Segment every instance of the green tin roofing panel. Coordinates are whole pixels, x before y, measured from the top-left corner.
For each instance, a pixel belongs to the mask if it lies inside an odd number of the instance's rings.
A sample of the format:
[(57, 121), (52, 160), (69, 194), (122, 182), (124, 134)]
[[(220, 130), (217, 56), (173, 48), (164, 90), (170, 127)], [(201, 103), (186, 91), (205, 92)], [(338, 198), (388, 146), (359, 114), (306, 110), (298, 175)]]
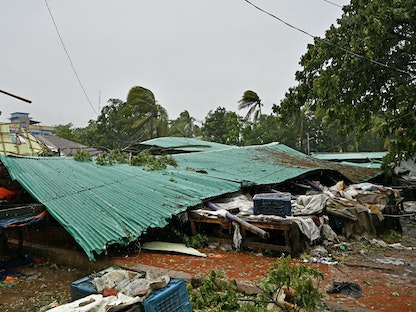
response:
[(219, 181), (212, 177), (186, 170), (182, 171), (172, 170), (147, 171), (140, 167), (125, 165), (101, 166), (91, 162), (78, 162), (70, 158), (46, 157), (7, 157), (0, 155), (0, 159), (9, 172), (11, 177), (16, 180), (37, 200), (44, 205), (50, 214), (70, 233), (87, 254), (90, 260), (94, 258), (94, 252), (100, 255), (111, 243), (127, 243), (136, 239), (150, 227), (164, 227), (172, 216), (176, 215), (190, 207), (203, 203), (204, 200), (224, 194), (239, 191), (239, 184), (226, 181)]
[(359, 167), (366, 168), (381, 169), (382, 167), (382, 163), (380, 162), (375, 162), (377, 161), (372, 162), (358, 163), (346, 161), (343, 161), (339, 163), (343, 165), (347, 165)]
[(336, 170), (354, 182), (362, 182), (381, 174), (380, 170), (343, 165), (317, 159), (308, 156), (279, 143), (265, 145), (245, 147), (230, 147), (195, 153), (173, 155), (179, 166), (156, 171), (147, 171), (142, 167), (117, 164), (110, 166), (101, 166), (93, 162), (78, 162), (71, 158), (47, 157), (10, 157), (0, 154), (0, 160), (7, 169), (12, 179), (16, 180), (37, 200), (44, 205), (50, 214), (70, 233), (92, 260), (95, 254), (100, 254), (112, 243), (127, 243), (135, 240), (149, 228), (166, 226), (171, 217), (212, 198), (239, 191), (242, 186), (255, 185), (274, 185), (319, 170)]
[(359, 160), (366, 161), (373, 159), (381, 160), (383, 157), (387, 155), (387, 152), (350, 152), (348, 153), (317, 153), (312, 155), (312, 157), (320, 159), (329, 160), (345, 161), (352, 160)]
[(285, 145), (278, 143), (271, 143), (265, 145), (242, 147), (236, 147), (210, 152), (187, 154), (182, 154), (174, 156), (180, 166), (193, 169), (198, 172), (203, 172), (220, 179), (246, 184), (277, 184), (317, 170), (328, 170), (337, 171), (353, 182), (360, 182), (368, 180), (382, 174), (381, 170), (358, 168), (354, 166), (347, 166), (327, 161), (312, 158)]
[(216, 150), (230, 148), (230, 146), (228, 145), (191, 138), (179, 137), (160, 137), (141, 142), (141, 145), (153, 146), (165, 149), (171, 149), (187, 151), (203, 151)]

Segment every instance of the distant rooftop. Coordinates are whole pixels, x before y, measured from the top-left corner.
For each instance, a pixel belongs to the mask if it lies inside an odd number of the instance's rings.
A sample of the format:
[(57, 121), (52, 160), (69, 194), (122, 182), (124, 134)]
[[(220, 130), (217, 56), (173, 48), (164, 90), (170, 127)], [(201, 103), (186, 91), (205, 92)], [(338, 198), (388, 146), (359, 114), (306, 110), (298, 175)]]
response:
[(326, 160), (343, 161), (351, 160), (349, 161), (361, 161), (380, 160), (388, 153), (386, 152), (352, 152), (350, 153), (316, 153), (311, 156), (318, 159)]
[(38, 121), (34, 121), (30, 116), (29, 118), (29, 113), (19, 112), (13, 112), (15, 113), (11, 113), (11, 117), (9, 119), (11, 123), (21, 123), (32, 124), (30, 125), (41, 123)]

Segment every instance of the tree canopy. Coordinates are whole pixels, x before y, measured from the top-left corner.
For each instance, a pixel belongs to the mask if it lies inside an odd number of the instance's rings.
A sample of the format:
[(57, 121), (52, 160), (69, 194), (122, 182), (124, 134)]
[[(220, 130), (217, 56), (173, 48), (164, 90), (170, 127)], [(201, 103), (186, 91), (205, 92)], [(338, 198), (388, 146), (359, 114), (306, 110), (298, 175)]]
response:
[(204, 123), (202, 127), (202, 131), (203, 139), (229, 145), (240, 145), (241, 133), (242, 128), (243, 124), (242, 117), (238, 116), (235, 112), (231, 112), (222, 107), (218, 107), (215, 111), (210, 111), (206, 117)]
[(374, 127), (376, 121), (382, 121), (375, 128), (380, 136), (389, 138), (389, 161), (396, 161), (416, 155), (416, 115), (416, 7), (413, 0), (368, 1), (352, 0), (350, 5), (344, 6), (342, 18), (338, 20), (338, 25), (330, 27), (323, 39), (315, 37), (314, 44), (309, 45), (306, 54), (301, 57), (300, 64), (304, 68), (296, 73), (297, 86), (290, 88), (280, 106), (274, 105), (273, 109), (283, 121), (299, 115), (301, 111), (309, 111), (316, 115), (323, 116), (322, 121), (327, 124), (336, 122), (344, 132), (359, 135)]
[(245, 91), (242, 97), (239, 101), (239, 106), (237, 107), (241, 110), (243, 109), (250, 108), (249, 109), (246, 115), (246, 119), (250, 119), (252, 117), (254, 122), (255, 122), (260, 118), (261, 114), (261, 108), (263, 105), (257, 93), (251, 90), (246, 90), (248, 91)]
[(193, 137), (200, 134), (200, 127), (196, 125), (195, 124), (195, 118), (191, 117), (191, 116), (187, 110), (186, 110), (182, 112), (181, 112), (178, 118), (170, 121), (169, 130), (169, 135), (173, 136), (184, 137)]
[(168, 115), (165, 109), (160, 105), (156, 101), (153, 93), (149, 90), (139, 86), (131, 88), (128, 94), (126, 103), (121, 110), (121, 112), (126, 119), (126, 121), (131, 129), (141, 130), (143, 136), (142, 139), (149, 139), (168, 134), (167, 133), (168, 119)]

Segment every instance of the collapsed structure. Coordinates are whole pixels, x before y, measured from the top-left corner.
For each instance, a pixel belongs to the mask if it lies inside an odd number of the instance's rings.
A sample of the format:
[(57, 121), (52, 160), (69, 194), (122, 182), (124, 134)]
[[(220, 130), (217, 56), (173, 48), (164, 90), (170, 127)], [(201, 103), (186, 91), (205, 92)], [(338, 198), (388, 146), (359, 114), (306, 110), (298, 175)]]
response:
[[(0, 162), (12, 181), (16, 182), (59, 223), (75, 240), (91, 260), (103, 253), (113, 244), (126, 245), (136, 240), (153, 228), (163, 228), (177, 220), (183, 228), (188, 228), (194, 234), (199, 233), (222, 234), (224, 238), (234, 239), (234, 245), (274, 249), (294, 253), (301, 251), (304, 242), (311, 243), (320, 238), (323, 230), (329, 227), (334, 231), (351, 238), (358, 235), (374, 235), (379, 222), (387, 222), (383, 215), (397, 213), (397, 191), (373, 184), (357, 184), (379, 178), (383, 172), (379, 169), (343, 165), (313, 158), (279, 143), (244, 147), (230, 146), (186, 138), (158, 138), (143, 143), (141, 147), (162, 152), (170, 151), (179, 166), (149, 172), (143, 167), (120, 164), (104, 166), (91, 162), (79, 162), (70, 157), (49, 157), (0, 155)], [(290, 211), (284, 215), (271, 213), (265, 214), (253, 213), (253, 195), (260, 194), (290, 194)]]

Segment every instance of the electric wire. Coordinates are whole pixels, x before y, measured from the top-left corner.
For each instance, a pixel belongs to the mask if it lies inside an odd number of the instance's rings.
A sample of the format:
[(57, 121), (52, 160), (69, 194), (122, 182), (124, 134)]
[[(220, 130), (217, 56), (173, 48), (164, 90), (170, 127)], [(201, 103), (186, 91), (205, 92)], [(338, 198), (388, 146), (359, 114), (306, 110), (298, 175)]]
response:
[(413, 79), (416, 75), (406, 70), (401, 69), (394, 67), (388, 65), (368, 58), (362, 55), (356, 53), (337, 45), (332, 43), (325, 39), (323, 39), (319, 37), (314, 36), (306, 31), (297, 27), (294, 26), (273, 14), (265, 10), (254, 4), (251, 1), (247, 0), (243, 0), (247, 3), (263, 13), (272, 17), (276, 19), (289, 27), (294, 29), (316, 40), (319, 40), (329, 45), (339, 49), (342, 51), (357, 57), (368, 61), (372, 63), (383, 67), (386, 68), (394, 70), (404, 74), (410, 75)]
[[(328, 41), (328, 40), (316, 37), (304, 30), (294, 26), (273, 14), (265, 10), (254, 4), (248, 0), (243, 0), (263, 13), (268, 15), (281, 22), (289, 27), (294, 29), (314, 39), (323, 41), (328, 44), (345, 52), (360, 58), (368, 61), (374, 64), (387, 68), (409, 75), (413, 78), (416, 77), (415, 74), (405, 70), (400, 69), (378, 62), (356, 53), (348, 50), (342, 47), (336, 45)], [(327, 149), (326, 151), (333, 149), (340, 145), (356, 139), (357, 138), (351, 138), (344, 142)], [(395, 121), (414, 113), (410, 112), (399, 117), (394, 120)], [(339, 5), (326, 0), (322, 0), (337, 6)], [(380, 125), (375, 129), (379, 129), (384, 125)]]
[(325, 0), (321, 0), (323, 1), (338, 7), (341, 8), (344, 6), (338, 4), (331, 1)]
[(90, 106), (96, 115), (98, 115), (98, 114), (91, 102), (84, 87), (76, 70), (68, 51), (65, 45), (62, 37), (60, 33), (47, 1), (48, 0), (45, 0), (45, 3), (52, 21), (55, 29), (60, 40), (62, 46), (65, 52), (70, 64), (72, 69), (81, 88)]

